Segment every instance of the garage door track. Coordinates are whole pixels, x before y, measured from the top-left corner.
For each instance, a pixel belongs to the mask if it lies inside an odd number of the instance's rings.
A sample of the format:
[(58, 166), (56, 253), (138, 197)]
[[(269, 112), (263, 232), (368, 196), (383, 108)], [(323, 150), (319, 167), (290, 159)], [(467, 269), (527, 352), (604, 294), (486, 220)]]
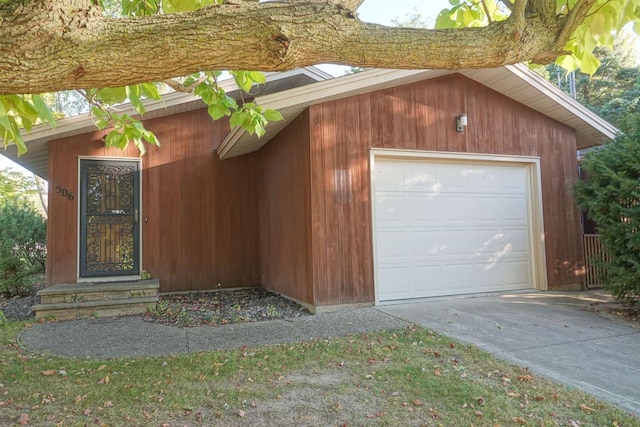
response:
[(473, 344), (502, 358), (522, 366), (527, 366), (533, 371), (564, 383), (581, 389), (640, 416), (640, 329), (638, 324), (621, 319), (603, 317), (587, 309), (591, 303), (605, 301), (608, 297), (598, 292), (557, 293), (553, 292), (535, 292), (504, 294), (485, 296), (429, 299), (424, 301), (378, 307), (384, 312), (435, 330), (464, 342)]

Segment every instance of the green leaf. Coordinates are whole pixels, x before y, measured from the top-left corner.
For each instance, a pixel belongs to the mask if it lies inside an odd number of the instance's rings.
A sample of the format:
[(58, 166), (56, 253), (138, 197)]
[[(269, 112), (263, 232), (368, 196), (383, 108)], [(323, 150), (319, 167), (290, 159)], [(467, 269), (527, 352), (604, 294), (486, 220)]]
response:
[(55, 128), (56, 124), (56, 121), (50, 108), (46, 104), (40, 95), (33, 95), (32, 98), (34, 108), (37, 112), (40, 118), (44, 121), (48, 123)]
[(271, 121), (279, 121), (283, 120), (283, 118), (281, 114), (277, 111), (272, 109), (266, 109), (263, 114), (266, 120)]
[(13, 142), (17, 131), (17, 128), (14, 129), (10, 122), (4, 102), (2, 102), (4, 97), (0, 97), (0, 126), (4, 127), (3, 137), (5, 148), (9, 142)]
[(581, 59), (580, 68), (581, 71), (587, 74), (592, 75), (596, 72), (600, 65), (600, 60), (591, 53), (585, 53)]
[(140, 98), (141, 90), (139, 85), (134, 85), (125, 87), (125, 92), (131, 104), (136, 110), (139, 114), (143, 115), (146, 111), (142, 102)]
[(141, 89), (143, 95), (147, 98), (157, 100), (161, 100), (161, 96), (156, 85), (153, 83), (144, 83), (139, 85)]
[(125, 102), (127, 98), (126, 87), (117, 87), (115, 88), (107, 88), (99, 89), (97, 92), (98, 97), (104, 102), (111, 105)]

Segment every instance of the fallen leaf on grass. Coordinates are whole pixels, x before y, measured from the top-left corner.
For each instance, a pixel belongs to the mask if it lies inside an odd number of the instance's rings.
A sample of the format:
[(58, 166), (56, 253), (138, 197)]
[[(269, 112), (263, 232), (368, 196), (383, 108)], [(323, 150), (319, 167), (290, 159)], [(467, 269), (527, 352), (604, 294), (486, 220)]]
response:
[(535, 378), (531, 375), (527, 375), (529, 374), (526, 375), (518, 376), (517, 379), (522, 382), (526, 381), (528, 382), (532, 382), (534, 379)]
[(481, 417), (483, 416), (483, 413), (481, 411), (477, 410), (474, 412), (476, 416)]
[(92, 411), (90, 409), (86, 409), (83, 411), (83, 415), (88, 416), (90, 415)]
[(41, 375), (46, 376), (52, 376), (56, 374), (56, 370), (46, 370), (41, 372)]
[(96, 370), (96, 371), (100, 371), (106, 368), (108, 366), (104, 365), (100, 365)]
[(98, 383), (96, 384), (108, 384), (109, 382), (109, 376), (105, 376), (107, 377), (102, 378), (96, 382)]
[(19, 424), (22, 426), (26, 425), (30, 422), (30, 418), (28, 414), (24, 413), (20, 416), (19, 420)]
[(517, 417), (512, 417), (512, 421), (518, 424), (525, 425), (527, 424), (525, 420), (523, 418)]
[(579, 405), (580, 409), (589, 414), (590, 414), (596, 411), (594, 408), (591, 408), (585, 405), (585, 404), (581, 404)]
[(573, 420), (569, 420), (569, 426), (572, 427), (580, 427), (580, 422)]
[(440, 376), (441, 374), (440, 370), (436, 369), (435, 371), (434, 369), (434, 375), (436, 376)]
[(104, 406), (107, 408), (110, 408), (114, 406), (114, 404), (110, 401), (106, 401), (108, 402), (105, 402)]
[(242, 410), (238, 410), (237, 413), (238, 416), (240, 417), (244, 417), (246, 414), (246, 412)]

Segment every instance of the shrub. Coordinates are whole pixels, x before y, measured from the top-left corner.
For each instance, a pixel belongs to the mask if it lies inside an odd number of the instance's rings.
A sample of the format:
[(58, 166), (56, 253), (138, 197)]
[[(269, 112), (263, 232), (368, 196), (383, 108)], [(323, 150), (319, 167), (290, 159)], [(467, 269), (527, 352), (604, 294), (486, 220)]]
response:
[(46, 225), (45, 221), (28, 202), (20, 199), (5, 199), (0, 200), (0, 293), (10, 296), (27, 294), (30, 289), (29, 276), (45, 271), (46, 255)]
[(587, 180), (576, 183), (574, 187), (574, 194), (579, 205), (596, 222), (603, 247), (610, 259), (602, 262), (604, 267), (601, 279), (607, 291), (620, 302), (638, 304), (640, 297), (640, 116), (631, 116), (621, 126), (622, 131), (614, 141), (588, 153), (583, 160), (582, 167), (590, 175)]

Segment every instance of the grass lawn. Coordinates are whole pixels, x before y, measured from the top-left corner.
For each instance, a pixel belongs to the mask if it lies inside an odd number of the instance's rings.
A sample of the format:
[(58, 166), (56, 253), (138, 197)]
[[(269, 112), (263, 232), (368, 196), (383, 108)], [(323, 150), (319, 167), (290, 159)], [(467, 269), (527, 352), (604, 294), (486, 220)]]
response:
[(499, 360), (471, 346), (460, 344), (426, 329), (413, 327), (389, 333), (380, 333), (327, 340), (173, 357), (138, 359), (79, 360), (32, 354), (17, 347), (17, 335), (26, 324), (11, 322), (0, 325), (0, 425), (80, 425), (223, 426), (246, 425), (339, 426), (378, 425), (422, 426), (638, 426), (639, 420), (586, 394), (549, 381)]

